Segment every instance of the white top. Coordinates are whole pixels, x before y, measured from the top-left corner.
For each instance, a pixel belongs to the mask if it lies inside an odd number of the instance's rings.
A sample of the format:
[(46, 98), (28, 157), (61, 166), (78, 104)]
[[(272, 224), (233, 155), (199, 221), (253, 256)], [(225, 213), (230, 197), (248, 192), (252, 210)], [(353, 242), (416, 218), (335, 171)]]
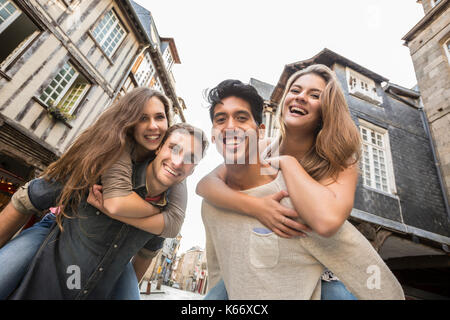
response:
[[(257, 219), (235, 212), (216, 207), (204, 200), (202, 204), (202, 216), (206, 232), (206, 247), (209, 281), (209, 290), (223, 277), (229, 298), (230, 299), (321, 299), (321, 276), (326, 266), (335, 274), (358, 299), (404, 299), (402, 288), (384, 262), (368, 241), (353, 225), (346, 221), (341, 228), (334, 236), (326, 238), (310, 232), (306, 238), (285, 239), (268, 230)], [(261, 197), (287, 189), (281, 171), (272, 182), (258, 187), (243, 191), (251, 196)], [(285, 206), (293, 208), (290, 198), (284, 198), (280, 203)]]

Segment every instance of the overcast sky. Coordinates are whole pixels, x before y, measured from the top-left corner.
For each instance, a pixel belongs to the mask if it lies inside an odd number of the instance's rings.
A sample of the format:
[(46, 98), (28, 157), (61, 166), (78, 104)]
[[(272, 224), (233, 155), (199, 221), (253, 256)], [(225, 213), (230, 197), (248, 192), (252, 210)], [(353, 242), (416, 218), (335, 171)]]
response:
[[(207, 88), (213, 87), (223, 80), (230, 78), (248, 82), (251, 77), (276, 85), (285, 64), (311, 58), (325, 47), (387, 78), (392, 82), (408, 88), (417, 84), (408, 48), (403, 45), (402, 37), (424, 16), (422, 6), (414, 0), (321, 0), (308, 1), (300, 0), (255, 1), (251, 0), (167, 0), (161, 1), (135, 0), (152, 13), (160, 36), (174, 38), (182, 64), (174, 66), (173, 71), (176, 81), (177, 94), (185, 100), (187, 108), (184, 113), (188, 122), (203, 129), (210, 135), (211, 125), (202, 92)], [(210, 146), (207, 155), (197, 167), (195, 172), (188, 180), (188, 204), (185, 221), (181, 231), (182, 238), (180, 252), (184, 252), (194, 246), (205, 247), (204, 229), (201, 218), (201, 198), (194, 193), (198, 180), (223, 161), (214, 146)]]

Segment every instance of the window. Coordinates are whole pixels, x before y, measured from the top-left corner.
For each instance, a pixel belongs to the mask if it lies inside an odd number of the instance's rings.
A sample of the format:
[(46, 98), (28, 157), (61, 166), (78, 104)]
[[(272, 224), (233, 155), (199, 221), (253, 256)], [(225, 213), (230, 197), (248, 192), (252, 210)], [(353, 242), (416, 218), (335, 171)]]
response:
[(433, 8), (434, 7), (442, 0), (431, 0), (431, 4)]
[(376, 104), (382, 103), (382, 97), (377, 95), (375, 82), (369, 78), (368, 78), (349, 68), (346, 69), (349, 91), (349, 93)]
[(450, 65), (450, 37), (444, 44), (444, 50), (447, 56), (448, 62)]
[(395, 185), (393, 177), (393, 173), (392, 162), (390, 153), (389, 140), (387, 130), (377, 127), (372, 124), (360, 119), (360, 132), (362, 139), (363, 147), (361, 161), (360, 163), (362, 176), (363, 185), (391, 194), (395, 193)]
[(39, 99), (48, 106), (57, 106), (67, 109), (69, 114), (72, 114), (82, 99), (89, 88), (90, 84), (83, 75), (82, 75), (67, 61), (52, 81), (44, 90)]
[(149, 84), (150, 80), (153, 75), (155, 71), (155, 69), (151, 60), (150, 54), (147, 51), (146, 53), (136, 72), (135, 77), (137, 82), (139, 86), (146, 86)]
[(94, 38), (108, 57), (111, 57), (125, 37), (126, 36), (126, 32), (119, 20), (113, 9), (110, 9), (98, 23), (95, 27), (92, 32)]
[(130, 76), (128, 76), (125, 82), (119, 92), (119, 96), (118, 94), (115, 100), (116, 101), (121, 97), (125, 95), (126, 93), (130, 91), (134, 88), (135, 88), (135, 84), (134, 83)]
[(1, 27), (0, 31), (1, 31), (14, 21), (20, 14), (21, 13), (14, 3), (8, 0), (0, 0), (0, 27)]
[(160, 79), (154, 78), (153, 78), (150, 85), (151, 88), (161, 92), (164, 93), (163, 89), (159, 80)]
[(18, 6), (11, 0), (0, 0), (0, 67), (1, 70), (5, 70), (8, 65), (17, 58), (32, 41), (36, 38), (40, 31), (30, 18), (20, 10)]
[(170, 47), (167, 47), (164, 54), (164, 60), (166, 68), (169, 71), (171, 71), (172, 66), (174, 62), (173, 58), (170, 51)]

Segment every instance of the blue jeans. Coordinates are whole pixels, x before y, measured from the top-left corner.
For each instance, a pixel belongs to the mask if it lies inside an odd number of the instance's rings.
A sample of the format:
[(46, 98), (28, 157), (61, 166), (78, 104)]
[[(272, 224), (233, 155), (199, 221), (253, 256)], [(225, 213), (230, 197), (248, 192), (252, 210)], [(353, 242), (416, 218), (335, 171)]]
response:
[[(7, 243), (0, 251), (0, 300), (5, 300), (18, 286), (26, 272), (33, 258), (46, 237), (50, 231), (51, 226), (55, 223), (55, 217), (52, 213), (48, 213), (42, 220), (31, 227), (23, 231), (16, 237)], [(129, 262), (115, 286), (113, 295), (109, 298), (115, 300), (139, 300), (140, 298), (138, 283), (132, 264)]]
[[(358, 300), (352, 293), (351, 294), (345, 286), (341, 281), (332, 281), (328, 282), (322, 280), (321, 285), (322, 283), (321, 296), (321, 300)], [(224, 282), (222, 278), (208, 293), (204, 298), (204, 300), (228, 300), (228, 297)]]
[(321, 286), (322, 284), (321, 293), (321, 300), (357, 300), (357, 299), (345, 286), (341, 281), (334, 280), (330, 281), (323, 281), (322, 279)]

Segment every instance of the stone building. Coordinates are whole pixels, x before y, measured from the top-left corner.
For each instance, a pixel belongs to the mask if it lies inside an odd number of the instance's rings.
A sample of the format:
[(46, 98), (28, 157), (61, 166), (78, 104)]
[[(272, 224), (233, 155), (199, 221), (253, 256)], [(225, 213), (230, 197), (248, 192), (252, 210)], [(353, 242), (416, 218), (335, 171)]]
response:
[(175, 238), (169, 238), (164, 241), (162, 249), (158, 252), (157, 256), (153, 259), (142, 280), (159, 280), (159, 286), (163, 283), (168, 284), (172, 277), (172, 273), (175, 263), (175, 261), (182, 237), (183, 236), (179, 235)]
[(195, 289), (195, 293), (196, 292), (205, 296), (208, 285), (208, 276), (207, 265), (206, 254), (202, 254), (200, 258), (199, 263), (196, 265), (195, 270), (197, 276), (195, 280), (196, 285)]
[(344, 93), (353, 119), (359, 128), (363, 144), (360, 178), (357, 187), (354, 206), (349, 220), (366, 236), (397, 276), (409, 298), (433, 298), (450, 297), (450, 260), (449, 256), (450, 234), (450, 226), (444, 201), (444, 193), (439, 183), (438, 172), (432, 150), (431, 137), (426, 128), (426, 122), (420, 102), (420, 95), (418, 91), (390, 83), (388, 79), (328, 49), (324, 49), (312, 58), (286, 65), (277, 83), (269, 97), (265, 96), (266, 105), (278, 106), (288, 77), (296, 71), (316, 63), (325, 64), (335, 71)]
[(258, 92), (264, 100), (263, 117), (263, 122), (262, 122), (265, 126), (266, 130), (265, 131), (265, 137), (272, 137), (276, 134), (273, 132), (273, 128), (275, 128), (275, 113), (277, 106), (272, 103), (270, 99), (271, 94), (274, 90), (274, 86), (270, 84), (264, 82), (253, 78), (250, 78), (249, 84), (256, 88)]
[(0, 5), (0, 111), (0, 209), (5, 205), (16, 188), (37, 175), (62, 154), (67, 146), (85, 129), (122, 93), (139, 84), (147, 84), (138, 72), (149, 74), (139, 59), (150, 52), (155, 71), (150, 76), (148, 85), (162, 90), (173, 100), (178, 121), (184, 121), (183, 113), (184, 103), (176, 96), (173, 77), (170, 71), (173, 63), (180, 63), (173, 38), (160, 38), (155, 30), (154, 21), (141, 13), (137, 5), (128, 0), (94, 0), (90, 1), (70, 0), (1, 0)]
[(177, 48), (173, 38), (166, 38), (160, 37), (154, 20), (151, 14), (151, 12), (131, 0), (134, 9), (138, 16), (142, 26), (145, 30), (150, 44), (138, 57), (134, 65), (128, 78), (125, 82), (120, 92), (121, 95), (136, 86), (146, 86), (160, 91), (167, 95), (173, 102), (173, 114), (174, 122), (185, 122), (183, 111), (186, 107), (183, 100), (177, 96), (175, 88), (175, 78), (172, 71), (173, 65), (181, 63)]
[[(188, 291), (194, 291), (199, 288), (201, 293), (204, 293), (204, 289), (206, 286), (205, 271), (202, 275), (202, 270), (206, 269), (206, 257), (204, 250), (198, 247), (193, 247), (186, 252), (181, 255), (177, 265), (176, 273), (174, 279), (175, 282), (179, 283), (181, 289)], [(198, 286), (199, 282), (202, 285)]]
[(424, 108), (429, 124), (437, 155), (439, 169), (442, 176), (442, 183), (446, 191), (447, 205), (448, 212), (448, 200), (450, 196), (450, 78), (450, 0), (419, 0), (423, 7), (425, 15), (403, 38), (405, 45), (409, 47)]

